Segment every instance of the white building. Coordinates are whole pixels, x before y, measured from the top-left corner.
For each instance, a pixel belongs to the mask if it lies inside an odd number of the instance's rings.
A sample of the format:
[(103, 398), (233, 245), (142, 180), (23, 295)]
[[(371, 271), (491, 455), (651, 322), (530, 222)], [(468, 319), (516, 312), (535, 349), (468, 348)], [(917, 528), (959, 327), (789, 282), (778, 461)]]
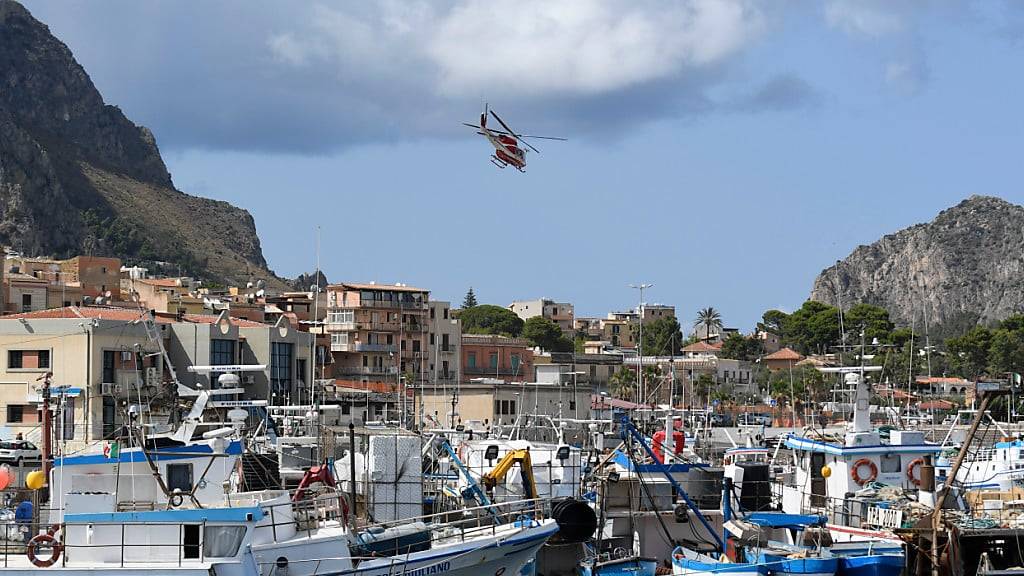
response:
[(570, 303), (561, 303), (545, 298), (535, 300), (523, 301), (514, 301), (508, 308), (524, 321), (537, 316), (541, 316), (558, 324), (564, 335), (573, 333), (574, 315), (574, 306)]

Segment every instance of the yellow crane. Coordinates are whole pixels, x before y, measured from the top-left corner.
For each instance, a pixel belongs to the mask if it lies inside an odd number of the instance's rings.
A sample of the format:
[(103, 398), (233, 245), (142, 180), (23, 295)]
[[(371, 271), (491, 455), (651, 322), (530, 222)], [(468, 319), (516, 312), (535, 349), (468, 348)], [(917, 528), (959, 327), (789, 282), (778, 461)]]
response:
[(481, 482), (487, 489), (492, 490), (498, 483), (503, 482), (508, 472), (515, 464), (519, 463), (526, 499), (538, 499), (537, 488), (533, 472), (530, 452), (526, 449), (516, 449), (508, 451), (493, 469), (481, 477)]

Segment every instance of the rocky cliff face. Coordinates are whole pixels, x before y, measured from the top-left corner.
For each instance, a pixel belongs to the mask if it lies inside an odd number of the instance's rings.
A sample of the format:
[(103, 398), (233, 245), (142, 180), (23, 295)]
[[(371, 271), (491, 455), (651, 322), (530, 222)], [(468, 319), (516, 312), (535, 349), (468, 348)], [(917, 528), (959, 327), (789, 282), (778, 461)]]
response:
[(933, 335), (948, 335), (979, 323), (988, 324), (1024, 310), (1024, 208), (994, 197), (974, 196), (942, 212), (930, 223), (916, 225), (887, 236), (868, 246), (859, 246), (844, 260), (822, 272), (815, 281), (811, 299), (834, 305), (841, 299), (844, 308), (861, 301), (886, 307), (898, 322), (909, 325), (913, 319), (919, 331), (924, 327), (925, 314)]
[(176, 190), (150, 131), (129, 121), (117, 107), (106, 104), (82, 67), (74, 59), (69, 49), (16, 1), (0, 0), (0, 242), (27, 254), (63, 257), (78, 254), (113, 255), (135, 263), (169, 262), (186, 272), (223, 282), (241, 282), (262, 277), (275, 284), (280, 283), (267, 268), (251, 216), (248, 212), (226, 203), (190, 196)]

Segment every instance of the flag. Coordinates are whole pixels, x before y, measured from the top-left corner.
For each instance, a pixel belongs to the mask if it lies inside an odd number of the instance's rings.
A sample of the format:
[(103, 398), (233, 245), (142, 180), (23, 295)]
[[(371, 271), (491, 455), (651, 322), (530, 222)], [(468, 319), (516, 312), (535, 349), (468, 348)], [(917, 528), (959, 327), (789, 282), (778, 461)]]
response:
[(120, 450), (119, 442), (114, 442), (106, 443), (103, 450), (104, 458), (115, 459), (119, 458)]

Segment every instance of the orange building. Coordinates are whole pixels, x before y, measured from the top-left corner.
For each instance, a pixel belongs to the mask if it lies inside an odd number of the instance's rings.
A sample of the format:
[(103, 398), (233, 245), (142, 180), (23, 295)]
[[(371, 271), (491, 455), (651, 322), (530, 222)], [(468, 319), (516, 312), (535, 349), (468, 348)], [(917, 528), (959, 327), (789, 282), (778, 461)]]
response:
[(474, 378), (494, 378), (512, 382), (529, 382), (534, 380), (534, 362), (532, 349), (526, 339), (494, 335), (464, 334), (461, 339), (462, 349), (462, 368), (464, 381)]
[(398, 383), (401, 374), (420, 382), (427, 377), (429, 291), (401, 284), (390, 285), (382, 284), (341, 283), (327, 286), (327, 313), (325, 328), (330, 337), (334, 374), (340, 386), (366, 388), (372, 382)]
[(802, 355), (790, 348), (786, 347), (766, 356), (764, 356), (762, 360), (766, 368), (773, 371), (788, 369), (804, 359)]
[(78, 256), (60, 262), (61, 270), (66, 282), (80, 282), (83, 296), (95, 297), (102, 296), (106, 297), (106, 293), (110, 292), (110, 300), (117, 301), (121, 300), (120, 285), (120, 273), (121, 261), (117, 258), (86, 256)]

